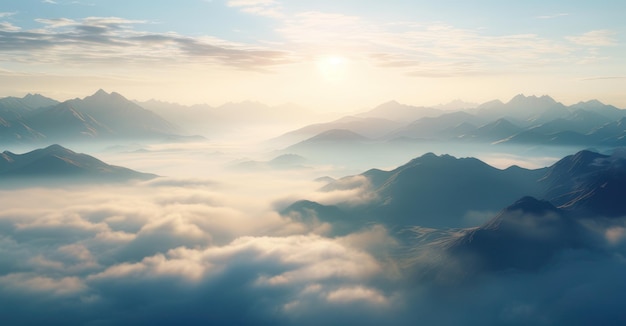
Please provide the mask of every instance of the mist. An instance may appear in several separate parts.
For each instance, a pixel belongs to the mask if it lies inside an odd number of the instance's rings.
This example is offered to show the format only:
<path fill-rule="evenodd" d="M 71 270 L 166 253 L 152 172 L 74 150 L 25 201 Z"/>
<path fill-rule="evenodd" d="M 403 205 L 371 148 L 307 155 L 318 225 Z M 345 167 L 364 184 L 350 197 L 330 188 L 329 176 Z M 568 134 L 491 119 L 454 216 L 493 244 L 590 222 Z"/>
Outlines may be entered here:
<path fill-rule="evenodd" d="M 196 143 L 155 143 L 125 147 L 95 146 L 89 152 L 107 162 L 160 175 L 152 180 L 100 185 L 68 184 L 65 180 L 53 185 L 1 190 L 0 236 L 2 255 L 0 283 L 1 312 L 8 324 L 83 324 L 87 325 L 236 323 L 241 324 L 384 324 L 508 324 L 586 324 L 590 322 L 625 320 L 619 308 L 626 285 L 618 276 L 625 273 L 623 220 L 615 220 L 607 225 L 594 225 L 593 233 L 607 238 L 604 247 L 564 250 L 540 270 L 484 272 L 469 280 L 456 274 L 469 262 L 458 262 L 428 242 L 417 245 L 406 235 L 410 228 L 391 228 L 383 224 L 369 223 L 335 232 L 342 222 L 323 215 L 304 218 L 281 214 L 281 210 L 297 200 L 308 199 L 327 205 L 341 204 L 356 205 L 370 202 L 366 181 L 356 179 L 331 192 L 322 189 L 327 183 L 315 180 L 326 175 L 338 179 L 350 171 L 363 172 L 362 165 L 386 167 L 405 163 L 399 150 L 397 158 L 371 159 L 367 151 L 351 150 L 348 161 L 339 161 L 333 157 L 309 154 L 300 168 L 231 169 L 242 160 L 267 161 L 274 155 L 244 142 L 225 144 L 209 141 Z M 531 156 L 477 151 L 478 155 L 504 166 L 515 164 L 532 168 L 554 163 L 551 155 Z M 424 272 L 443 264 L 452 270 L 438 271 L 440 277 L 423 277 Z M 437 151 L 455 153 L 455 147 L 440 146 Z M 426 248 L 430 253 L 415 256 L 415 248 Z M 417 146 L 410 151 L 415 158 L 423 154 Z M 472 149 L 456 147 L 460 157 Z M 479 226 L 486 218 L 474 220 L 472 226 Z"/>

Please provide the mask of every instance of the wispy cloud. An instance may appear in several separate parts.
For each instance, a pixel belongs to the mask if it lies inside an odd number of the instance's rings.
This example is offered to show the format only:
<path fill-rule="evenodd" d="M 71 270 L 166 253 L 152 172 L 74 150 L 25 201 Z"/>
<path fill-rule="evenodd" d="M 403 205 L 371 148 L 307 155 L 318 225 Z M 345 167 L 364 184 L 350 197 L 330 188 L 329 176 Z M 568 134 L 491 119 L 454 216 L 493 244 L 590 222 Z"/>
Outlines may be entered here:
<path fill-rule="evenodd" d="M 204 62 L 250 70 L 261 70 L 271 66 L 289 62 L 288 53 L 242 44 L 238 44 L 211 37 L 188 37 L 173 33 L 152 33 L 139 30 L 135 27 L 147 21 L 129 20 L 117 17 L 88 17 L 81 20 L 76 20 L 65 18 L 35 20 L 44 25 L 43 28 L 25 31 L 16 26 L 6 23 L 0 26 L 0 58 L 9 61 L 21 61 L 26 60 L 46 62 L 81 63 L 92 62 L 112 62 L 121 60 L 126 63 L 169 62 Z"/>
<path fill-rule="evenodd" d="M 0 31 L 11 32 L 19 31 L 21 28 L 12 24 L 13 23 L 5 22 L 0 22 Z"/>
<path fill-rule="evenodd" d="M 593 30 L 580 35 L 574 36 L 569 36 L 565 38 L 575 44 L 583 46 L 594 47 L 612 46 L 618 44 L 615 38 L 616 32 L 609 30 Z"/>
<path fill-rule="evenodd" d="M 18 13 L 14 12 L 0 12 L 0 18 L 3 18 L 12 16 Z"/>
<path fill-rule="evenodd" d="M 51 0 L 43 0 L 42 3 L 51 4 L 59 4 L 55 1 Z"/>
<path fill-rule="evenodd" d="M 569 13 L 559 13 L 555 14 L 549 15 L 543 15 L 537 16 L 534 18 L 539 19 L 551 19 L 560 17 L 569 16 Z"/>
<path fill-rule="evenodd" d="M 382 67 L 402 69 L 412 76 L 454 76 L 472 74 L 490 74 L 506 67 L 507 71 L 523 69 L 569 60 L 572 49 L 565 44 L 535 34 L 487 35 L 480 30 L 462 29 L 449 24 L 401 22 L 382 24 L 377 24 L 355 16 L 318 12 L 304 12 L 296 15 L 286 20 L 284 28 L 277 29 L 291 44 L 295 44 L 308 53 L 322 53 L 329 50 L 354 56 L 365 56 L 365 60 L 369 60 Z"/>
<path fill-rule="evenodd" d="M 606 80 L 611 80 L 622 79 L 626 79 L 626 76 L 597 76 L 593 77 L 589 77 L 581 79 L 583 81 L 589 81 Z"/>
<path fill-rule="evenodd" d="M 226 4 L 230 7 L 236 7 L 240 8 L 244 12 L 261 16 L 265 16 L 269 17 L 278 18 L 283 17 L 282 9 L 280 5 L 274 0 L 229 0 Z"/>

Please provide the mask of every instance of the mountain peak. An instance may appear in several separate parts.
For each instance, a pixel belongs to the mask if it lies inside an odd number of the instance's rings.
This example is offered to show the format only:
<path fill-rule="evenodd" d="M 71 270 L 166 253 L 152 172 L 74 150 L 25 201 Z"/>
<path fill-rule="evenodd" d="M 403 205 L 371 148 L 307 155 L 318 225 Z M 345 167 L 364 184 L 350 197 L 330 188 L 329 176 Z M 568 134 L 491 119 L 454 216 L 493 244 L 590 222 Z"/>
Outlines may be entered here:
<path fill-rule="evenodd" d="M 413 159 L 403 166 L 405 167 L 409 167 L 421 165 L 440 165 L 446 162 L 456 162 L 462 160 L 450 155 L 444 154 L 439 156 L 431 152 L 428 152 L 419 157 Z"/>
<path fill-rule="evenodd" d="M 533 197 L 529 196 L 525 196 L 517 201 L 513 204 L 506 208 L 505 211 L 511 212 L 516 211 L 521 211 L 525 213 L 529 213 L 538 215 L 550 211 L 557 211 L 557 208 L 547 201 L 537 199 Z"/>
<path fill-rule="evenodd" d="M 377 106 L 376 108 L 382 108 L 393 107 L 402 106 L 402 104 L 395 100 L 391 100 L 386 102 L 385 102 Z"/>
<path fill-rule="evenodd" d="M 104 96 L 109 95 L 108 93 L 101 88 L 99 90 L 95 92 L 92 96 Z"/>
<path fill-rule="evenodd" d="M 543 95 L 539 97 L 538 97 L 534 95 L 526 96 L 523 94 L 518 94 L 510 100 L 508 104 L 522 104 L 533 103 L 552 104 L 556 104 L 557 102 L 551 97 L 547 95 Z"/>
<path fill-rule="evenodd" d="M 84 98 L 83 100 L 103 100 L 109 98 L 110 94 L 103 90 L 104 89 L 100 89 L 93 94 Z"/>
<path fill-rule="evenodd" d="M 22 154 L 4 153 L 4 161 L 0 168 L 0 178 L 5 179 L 20 180 L 42 184 L 55 178 L 62 178 L 67 182 L 80 181 L 121 181 L 133 179 L 149 179 L 155 177 L 155 175 L 141 173 L 125 168 L 107 164 L 92 156 L 75 152 L 57 144 Z M 69 176 L 73 180 L 67 179 Z"/>
<path fill-rule="evenodd" d="M 22 98 L 27 100 L 30 99 L 41 99 L 45 98 L 45 97 L 39 94 L 35 94 L 29 93 Z"/>
<path fill-rule="evenodd" d="M 58 144 L 53 144 L 43 149 L 42 150 L 47 153 L 51 153 L 62 152 L 66 153 L 68 152 L 72 152 L 72 151 Z"/>

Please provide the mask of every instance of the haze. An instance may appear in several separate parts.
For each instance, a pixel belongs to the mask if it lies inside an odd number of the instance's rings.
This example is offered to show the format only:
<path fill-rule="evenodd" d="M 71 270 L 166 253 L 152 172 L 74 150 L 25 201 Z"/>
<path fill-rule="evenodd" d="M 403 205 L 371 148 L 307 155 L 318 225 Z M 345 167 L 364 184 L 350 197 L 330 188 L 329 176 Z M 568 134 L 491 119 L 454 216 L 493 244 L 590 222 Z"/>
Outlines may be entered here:
<path fill-rule="evenodd" d="M 265 0 L 105 1 L 28 0 L 0 2 L 0 315 L 3 325 L 418 325 L 624 325 L 626 228 L 626 97 L 622 88 L 626 74 L 622 2 L 585 3 L 566 1 L 512 3 L 499 1 L 297 1 Z"/>
<path fill-rule="evenodd" d="M 175 4 L 155 3 L 151 1 L 50 1 L 29 0 L 0 3 L 0 29 L 2 33 L 2 53 L 0 60 L 1 95 L 21 96 L 29 92 L 43 93 L 60 100 L 84 96 L 99 88 L 117 91 L 131 98 L 144 101 L 152 98 L 186 104 L 206 103 L 215 106 L 232 101 L 252 100 L 274 105 L 292 102 L 320 111 L 354 112 L 392 99 L 411 104 L 432 106 L 460 98 L 474 104 L 496 99 L 506 100 L 517 94 L 548 94 L 567 104 L 595 98 L 623 108 L 626 104 L 621 85 L 626 74 L 622 58 L 625 53 L 623 37 L 625 31 L 619 14 L 625 7 L 620 1 L 606 1 L 601 4 L 565 1 L 520 3 L 439 1 L 342 1 L 341 5 L 333 1 L 298 2 L 288 1 L 189 0 Z"/>

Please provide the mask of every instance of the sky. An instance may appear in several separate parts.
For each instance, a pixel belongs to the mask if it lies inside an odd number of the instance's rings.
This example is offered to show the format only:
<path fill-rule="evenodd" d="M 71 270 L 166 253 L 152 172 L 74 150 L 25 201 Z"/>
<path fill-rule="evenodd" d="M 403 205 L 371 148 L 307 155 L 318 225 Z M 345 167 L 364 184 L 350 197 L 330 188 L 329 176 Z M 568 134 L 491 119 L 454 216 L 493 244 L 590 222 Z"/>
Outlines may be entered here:
<path fill-rule="evenodd" d="M 0 2 L 0 96 L 22 96 L 28 93 L 40 93 L 59 100 L 86 96 L 101 88 L 139 100 L 157 99 L 185 104 L 206 103 L 211 105 L 248 100 L 260 101 L 272 105 L 293 102 L 318 111 L 354 111 L 392 100 L 415 105 L 434 105 L 458 99 L 479 103 L 495 99 L 506 101 L 518 94 L 535 95 L 547 94 L 566 104 L 595 99 L 626 109 L 626 25 L 623 21 L 626 3 L 618 0 L 594 1 L 502 1 L 316 0 L 184 0 L 180 1 L 146 0 L 9 0 Z"/>

